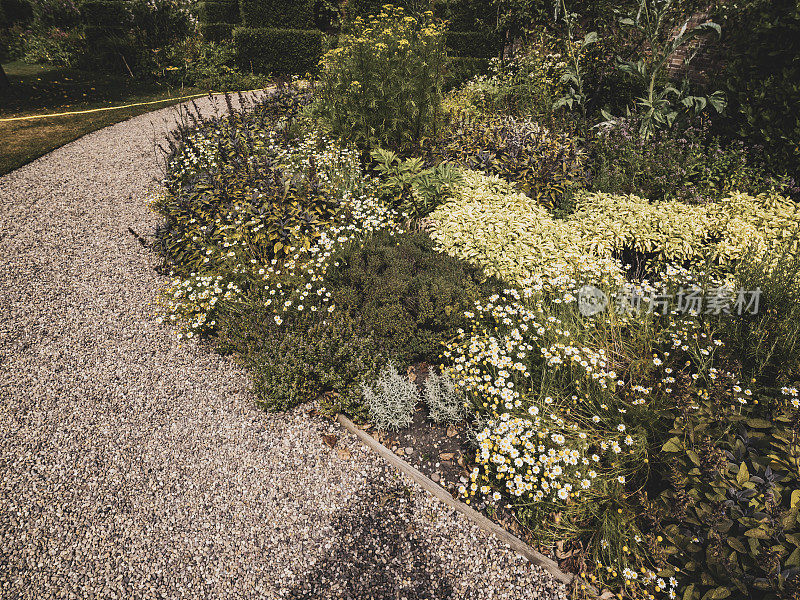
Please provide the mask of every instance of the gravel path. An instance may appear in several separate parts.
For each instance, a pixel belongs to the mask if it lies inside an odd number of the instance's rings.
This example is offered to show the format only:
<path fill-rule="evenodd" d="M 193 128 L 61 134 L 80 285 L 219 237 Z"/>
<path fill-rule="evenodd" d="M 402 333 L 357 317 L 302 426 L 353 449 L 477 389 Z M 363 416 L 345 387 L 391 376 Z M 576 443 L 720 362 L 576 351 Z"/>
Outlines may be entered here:
<path fill-rule="evenodd" d="M 95 132 L 0 179 L 0 598 L 214 598 L 563 598 L 565 592 L 551 579 L 392 470 L 338 426 L 300 411 L 272 416 L 257 409 L 248 393 L 248 380 L 235 364 L 194 344 L 181 346 L 154 318 L 153 299 L 162 279 L 154 272 L 154 258 L 127 230 L 149 235 L 157 221 L 142 200 L 159 175 L 153 142 L 174 124 L 175 109 L 165 109 Z M 329 450 L 319 436 L 331 432 L 341 437 L 337 449 Z"/>

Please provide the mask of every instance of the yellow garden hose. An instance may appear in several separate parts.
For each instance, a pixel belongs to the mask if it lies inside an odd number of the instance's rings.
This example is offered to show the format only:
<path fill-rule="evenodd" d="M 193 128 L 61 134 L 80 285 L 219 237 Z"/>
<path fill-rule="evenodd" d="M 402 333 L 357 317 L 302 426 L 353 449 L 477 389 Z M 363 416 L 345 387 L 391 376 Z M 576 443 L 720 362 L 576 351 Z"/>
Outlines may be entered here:
<path fill-rule="evenodd" d="M 223 92 L 205 92 L 181 97 L 169 98 L 145 102 L 132 103 L 126 105 L 106 107 L 69 112 L 56 113 L 6 118 L 0 118 L 0 122 L 8 122 L 24 120 L 31 120 L 82 114 L 105 111 L 123 109 L 132 107 L 149 105 L 173 101 L 177 101 L 203 97 L 203 96 L 219 94 Z M 257 89 L 240 92 L 244 94 L 262 91 L 270 88 Z"/>

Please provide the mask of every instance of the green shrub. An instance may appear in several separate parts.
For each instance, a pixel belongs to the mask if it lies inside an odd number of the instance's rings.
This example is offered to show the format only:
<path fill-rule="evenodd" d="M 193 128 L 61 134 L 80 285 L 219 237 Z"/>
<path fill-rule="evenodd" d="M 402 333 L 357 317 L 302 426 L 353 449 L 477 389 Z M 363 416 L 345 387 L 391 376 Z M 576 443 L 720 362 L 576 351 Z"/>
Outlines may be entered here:
<path fill-rule="evenodd" d="M 448 129 L 428 144 L 428 150 L 433 160 L 456 163 L 470 169 L 499 176 L 515 185 L 520 190 L 549 208 L 554 208 L 563 204 L 582 186 L 586 179 L 585 154 L 567 134 L 553 134 L 547 129 L 531 121 L 509 117 L 482 118 L 466 115 L 457 115 L 453 119 Z"/>
<path fill-rule="evenodd" d="M 288 30 L 315 29 L 313 0 L 240 0 L 242 21 L 244 26 L 254 28 L 278 28 Z"/>
<path fill-rule="evenodd" d="M 473 31 L 449 31 L 446 35 L 446 42 L 448 49 L 458 56 L 464 56 L 488 59 L 499 54 L 501 47 L 498 39 L 494 36 L 488 33 Z"/>
<path fill-rule="evenodd" d="M 237 27 L 232 31 L 237 54 L 237 63 L 241 69 L 258 73 L 283 74 L 302 74 L 316 70 L 322 51 L 324 34 L 317 30 L 276 29 Z"/>
<path fill-rule="evenodd" d="M 29 23 L 33 18 L 33 9 L 30 0 L 0 0 L 0 7 L 2 7 L 2 12 L 5 16 L 5 25 L 0 24 L 0 26 L 10 27 L 16 24 L 25 25 Z"/>
<path fill-rule="evenodd" d="M 676 129 L 656 131 L 651 137 L 644 139 L 638 134 L 639 126 L 634 120 L 625 119 L 600 131 L 592 142 L 593 170 L 593 188 L 598 191 L 621 194 L 635 194 L 653 200 L 676 199 L 686 201 L 702 202 L 735 191 L 756 194 L 774 191 L 782 194 L 787 188 L 788 180 L 769 175 L 753 158 L 759 152 L 738 141 L 723 146 L 718 139 L 710 139 L 708 127 L 690 127 L 683 130 Z"/>
<path fill-rule="evenodd" d="M 319 85 L 313 108 L 321 123 L 341 138 L 362 147 L 381 147 L 397 150 L 410 148 L 423 137 L 434 133 L 440 110 L 445 59 L 443 27 L 424 16 L 419 18 L 408 16 L 402 9 L 394 8 L 389 12 L 356 23 L 353 30 L 340 38 L 338 47 L 328 52 L 323 59 Z"/>
<path fill-rule="evenodd" d="M 74 66 L 78 61 L 84 49 L 83 42 L 79 32 L 73 29 L 67 32 L 56 27 L 48 30 L 40 30 L 36 32 L 30 32 L 22 39 L 22 57 L 26 62 L 33 63 L 49 64 L 61 66 Z"/>
<path fill-rule="evenodd" d="M 53 28 L 68 29 L 76 25 L 80 19 L 80 12 L 74 0 L 32 0 L 31 4 L 33 11 L 33 30 L 39 30 Z"/>
<path fill-rule="evenodd" d="M 683 599 L 692 600 L 707 598 L 792 598 L 800 591 L 800 479 L 796 470 L 800 452 L 796 441 L 799 412 L 778 394 L 778 398 L 759 397 L 759 406 L 746 406 L 738 411 L 722 410 L 702 402 L 699 409 L 676 417 L 671 433 L 675 436 L 665 444 L 664 462 L 669 461 L 669 488 L 661 493 L 652 516 L 665 541 L 664 551 L 669 557 L 669 563 L 682 582 Z"/>
<path fill-rule="evenodd" d="M 286 410 L 305 402 L 313 401 L 324 395 L 320 404 L 326 413 L 345 412 L 360 420 L 367 416 L 363 405 L 361 385 L 377 375 L 380 364 L 384 362 L 375 344 L 368 336 L 364 337 L 349 319 L 337 316 L 329 320 L 323 319 L 297 322 L 287 321 L 280 327 L 258 307 L 263 305 L 256 301 L 249 310 L 230 319 L 222 319 L 219 342 L 226 349 L 234 349 L 248 367 L 259 404 L 269 410 Z"/>
<path fill-rule="evenodd" d="M 229 23 L 201 23 L 199 26 L 200 32 L 203 38 L 211 42 L 220 42 L 226 40 L 230 40 L 232 37 L 234 25 Z"/>
<path fill-rule="evenodd" d="M 339 312 L 358 322 L 365 333 L 371 333 L 384 350 L 384 355 L 396 357 L 402 365 L 421 361 L 436 362 L 445 342 L 455 336 L 458 329 L 465 325 L 464 313 L 493 283 L 485 282 L 482 272 L 464 262 L 436 252 L 429 237 L 422 232 L 405 235 L 378 234 L 366 240 L 364 244 L 346 249 L 334 259 L 340 265 L 330 268 L 326 276 L 326 286 L 330 291 Z"/>
<path fill-rule="evenodd" d="M 199 17 L 201 23 L 209 24 L 220 23 L 235 24 L 240 21 L 240 15 L 238 3 L 218 0 L 205 0 L 199 4 Z"/>

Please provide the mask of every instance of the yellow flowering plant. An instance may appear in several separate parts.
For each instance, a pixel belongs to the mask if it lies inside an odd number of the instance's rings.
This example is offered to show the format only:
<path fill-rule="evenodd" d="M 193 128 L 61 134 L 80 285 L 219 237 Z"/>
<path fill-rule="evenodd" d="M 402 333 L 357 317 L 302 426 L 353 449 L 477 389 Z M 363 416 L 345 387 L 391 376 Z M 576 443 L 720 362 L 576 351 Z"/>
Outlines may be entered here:
<path fill-rule="evenodd" d="M 320 78 L 313 109 L 321 124 L 339 137 L 363 148 L 381 147 L 397 150 L 407 149 L 435 130 L 441 107 L 443 72 L 446 61 L 444 37 L 445 27 L 430 14 L 409 15 L 400 7 L 385 5 L 380 13 L 365 19 L 356 19 L 349 32 L 341 36 L 338 46 L 322 58 Z"/>

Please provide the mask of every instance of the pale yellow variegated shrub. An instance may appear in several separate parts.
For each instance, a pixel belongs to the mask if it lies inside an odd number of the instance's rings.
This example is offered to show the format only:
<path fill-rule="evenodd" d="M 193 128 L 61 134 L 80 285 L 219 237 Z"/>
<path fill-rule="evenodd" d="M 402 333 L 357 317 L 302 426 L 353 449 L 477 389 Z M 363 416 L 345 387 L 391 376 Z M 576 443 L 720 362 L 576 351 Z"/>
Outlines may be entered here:
<path fill-rule="evenodd" d="M 465 171 L 466 184 L 455 190 L 452 200 L 439 208 L 430 215 L 434 225 L 431 235 L 442 251 L 482 266 L 487 273 L 511 281 L 520 281 L 540 276 L 550 280 L 568 276 L 580 281 L 617 282 L 621 276 L 621 266 L 618 261 L 591 251 L 590 244 L 566 221 L 554 220 L 548 211 L 524 194 L 515 192 L 511 186 L 501 178 Z"/>
<path fill-rule="evenodd" d="M 567 275 L 581 281 L 613 282 L 621 277 L 622 266 L 616 258 L 625 247 L 643 253 L 655 264 L 694 264 L 710 260 L 724 268 L 748 251 L 770 252 L 789 245 L 793 252 L 800 252 L 800 211 L 796 204 L 778 196 L 752 196 L 736 193 L 715 203 L 691 205 L 675 201 L 652 203 L 635 196 L 618 196 L 600 193 L 585 193 L 578 199 L 576 211 L 565 220 L 553 219 L 548 211 L 523 194 L 516 193 L 505 181 L 473 172 L 465 172 L 466 184 L 455 191 L 452 201 L 438 208 L 431 216 L 434 223 L 433 237 L 444 252 L 479 264 L 491 274 L 516 282 L 536 276 L 550 278 Z"/>

